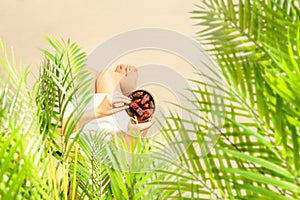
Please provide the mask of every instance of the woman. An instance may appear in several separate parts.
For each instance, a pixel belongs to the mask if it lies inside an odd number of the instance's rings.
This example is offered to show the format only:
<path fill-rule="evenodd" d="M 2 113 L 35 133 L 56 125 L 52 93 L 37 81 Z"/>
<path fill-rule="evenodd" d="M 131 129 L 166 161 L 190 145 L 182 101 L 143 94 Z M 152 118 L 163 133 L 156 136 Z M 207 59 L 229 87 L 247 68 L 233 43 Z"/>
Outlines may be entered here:
<path fill-rule="evenodd" d="M 107 70 L 99 74 L 95 82 L 95 91 L 94 98 L 88 106 L 79 123 L 80 127 L 84 125 L 83 131 L 84 133 L 91 132 L 96 132 L 104 131 L 110 134 L 107 138 L 108 140 L 112 139 L 111 135 L 116 134 L 120 137 L 124 137 L 129 150 L 132 141 L 137 141 L 132 139 L 138 131 L 145 135 L 150 126 L 154 123 L 152 122 L 154 121 L 140 124 L 132 124 L 128 119 L 128 127 L 126 132 L 120 130 L 113 119 L 113 115 L 126 109 L 127 109 L 131 101 L 127 96 L 136 88 L 137 81 L 138 75 L 138 71 L 136 67 L 129 65 L 126 66 L 123 64 L 117 66 L 115 70 Z M 121 94 L 115 95 L 113 99 L 112 99 L 113 92 Z"/>

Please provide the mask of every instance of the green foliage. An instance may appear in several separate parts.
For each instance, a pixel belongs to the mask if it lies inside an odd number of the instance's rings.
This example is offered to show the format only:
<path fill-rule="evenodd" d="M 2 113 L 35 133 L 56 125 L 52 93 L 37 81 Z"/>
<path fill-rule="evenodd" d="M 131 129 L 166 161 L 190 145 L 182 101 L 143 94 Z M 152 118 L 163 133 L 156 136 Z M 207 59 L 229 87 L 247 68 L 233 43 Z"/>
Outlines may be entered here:
<path fill-rule="evenodd" d="M 50 45 L 54 50 L 54 54 L 47 51 L 43 51 L 46 57 L 41 69 L 40 76 L 31 92 L 26 82 L 28 71 L 28 67 L 23 75 L 22 67 L 17 69 L 14 59 L 10 62 L 5 48 L 1 40 L 0 46 L 3 57 L 0 61 L 1 66 L 6 75 L 5 77 L 1 77 L 1 122 L 0 126 L 1 138 L 0 148 L 1 162 L 0 160 L 1 172 L 0 176 L 1 190 L 0 195 L 1 199 L 56 199 L 67 198 L 72 195 L 74 197 L 75 192 L 71 193 L 70 183 L 76 184 L 76 172 L 75 174 L 76 164 L 72 166 L 72 161 L 77 160 L 77 155 L 76 150 L 74 158 L 74 144 L 80 132 L 77 127 L 78 122 L 84 110 L 85 105 L 90 99 L 91 90 L 87 90 L 91 83 L 88 72 L 83 70 L 86 59 L 85 53 L 81 53 L 80 49 L 76 43 L 60 41 L 54 39 L 47 39 Z M 76 106 L 71 113 L 67 115 L 67 105 L 74 104 Z"/>
<path fill-rule="evenodd" d="M 236 3 L 232 1 L 206 1 L 193 12 L 193 17 L 201 22 L 197 23 L 204 28 L 198 33 L 199 39 L 206 45 L 210 55 L 217 60 L 225 80 L 223 84 L 223 88 L 226 95 L 222 96 L 226 104 L 226 113 L 216 112 L 215 108 L 209 108 L 205 111 L 225 120 L 223 128 L 219 130 L 221 136 L 213 151 L 199 160 L 193 154 L 187 153 L 185 158 L 179 165 L 186 168 L 177 173 L 178 179 L 176 184 L 181 185 L 188 183 L 190 188 L 197 183 L 201 189 L 208 185 L 210 187 L 204 191 L 198 191 L 193 188 L 183 190 L 191 193 L 190 199 L 196 193 L 204 196 L 209 191 L 215 191 L 215 195 L 209 198 L 234 199 L 298 199 L 300 194 L 299 171 L 299 105 L 297 88 L 299 83 L 299 32 L 300 22 L 299 1 L 240 1 Z M 190 174 L 195 177 L 188 179 L 181 174 Z M 198 97 L 196 101 L 204 103 L 204 97 Z M 204 91 L 199 89 L 192 92 L 200 94 Z M 173 196 L 178 196 L 175 188 Z M 175 117 L 173 121 L 182 121 Z M 193 81 L 205 85 L 198 80 Z M 216 79 L 216 85 L 221 86 Z M 216 96 L 212 92 L 209 96 Z M 192 145 L 192 152 L 196 152 Z M 185 193 L 185 198 L 190 194 Z"/>
<path fill-rule="evenodd" d="M 37 114 L 39 117 L 40 131 L 47 135 L 47 146 L 50 152 L 55 158 L 54 162 L 57 165 L 50 168 L 56 173 L 52 175 L 59 176 L 54 179 L 53 187 L 58 187 L 53 190 L 55 198 L 75 198 L 77 167 L 78 152 L 76 142 L 81 130 L 77 126 L 88 102 L 90 101 L 92 92 L 91 85 L 92 85 L 90 73 L 84 69 L 86 60 L 86 55 L 76 43 L 71 43 L 69 39 L 66 43 L 64 40 L 60 41 L 54 38 L 46 39 L 55 52 L 53 53 L 43 50 L 46 60 L 42 67 L 40 75 L 36 85 L 36 101 L 39 109 Z M 57 194 L 54 193 L 57 189 Z"/>
<path fill-rule="evenodd" d="M 88 199 L 158 199 L 159 193 L 150 182 L 158 179 L 157 175 L 152 171 L 146 171 L 142 172 L 138 171 L 139 166 L 145 167 L 145 163 L 143 159 L 134 156 L 149 153 L 149 147 L 146 140 L 138 141 L 135 146 L 133 141 L 130 149 L 133 149 L 128 151 L 125 141 L 116 136 L 113 141 L 109 141 L 105 138 L 108 136 L 106 132 L 90 131 L 80 137 L 79 144 L 82 149 L 83 154 L 86 155 L 86 159 L 79 165 L 83 168 L 87 168 L 82 175 L 78 177 L 81 182 L 82 188 L 81 198 L 88 197 Z M 134 150 L 135 154 L 131 154 Z"/>
<path fill-rule="evenodd" d="M 0 79 L 1 83 L 0 94 L 1 103 L 0 146 L 0 199 L 21 199 L 28 198 L 43 199 L 48 197 L 49 186 L 43 181 L 47 177 L 45 172 L 47 168 L 47 164 L 49 159 L 49 155 L 45 154 L 45 141 L 41 135 L 37 133 L 37 126 L 35 123 L 37 119 L 35 114 L 36 110 L 36 107 L 32 98 L 31 99 L 30 91 L 26 83 L 26 78 L 28 73 L 28 69 L 24 71 L 24 75 L 20 75 L 22 68 L 18 69 L 13 59 L 10 61 L 8 54 L 1 40 L 0 41 L 0 51 L 3 56 L 0 60 L 0 64 L 6 76 Z"/>

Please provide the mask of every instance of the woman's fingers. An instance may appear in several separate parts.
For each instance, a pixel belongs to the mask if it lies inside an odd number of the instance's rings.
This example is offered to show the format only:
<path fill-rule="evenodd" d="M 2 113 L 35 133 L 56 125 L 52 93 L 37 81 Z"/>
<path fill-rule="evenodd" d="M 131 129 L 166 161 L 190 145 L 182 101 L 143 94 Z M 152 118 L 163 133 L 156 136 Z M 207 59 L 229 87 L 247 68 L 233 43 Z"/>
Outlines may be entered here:
<path fill-rule="evenodd" d="M 118 94 L 114 96 L 114 100 L 121 99 L 130 101 L 132 100 L 128 97 L 120 94 Z"/>
<path fill-rule="evenodd" d="M 124 105 L 129 105 L 130 103 L 130 101 L 124 100 L 120 100 L 118 101 L 114 101 L 112 104 L 114 108 L 120 107 Z"/>
<path fill-rule="evenodd" d="M 116 104 L 120 104 L 121 103 L 126 104 L 130 104 L 131 103 L 131 99 L 125 96 L 115 96 L 113 99 L 112 103 L 114 104 L 112 105 Z"/>
<path fill-rule="evenodd" d="M 128 109 L 130 107 L 127 105 L 123 105 L 118 107 L 113 108 L 113 114 L 117 113 L 124 110 Z"/>
<path fill-rule="evenodd" d="M 113 108 L 121 108 L 121 110 L 127 109 L 129 104 L 131 103 L 131 99 L 125 96 L 121 95 L 116 95 L 113 99 L 112 104 Z"/>
<path fill-rule="evenodd" d="M 131 99 L 127 97 L 120 94 L 116 94 L 112 99 L 112 96 L 110 95 L 106 95 L 102 103 L 101 104 L 102 108 L 100 109 L 105 110 L 110 110 L 109 115 L 114 114 L 118 112 L 122 111 L 129 108 L 129 105 L 131 101 Z"/>

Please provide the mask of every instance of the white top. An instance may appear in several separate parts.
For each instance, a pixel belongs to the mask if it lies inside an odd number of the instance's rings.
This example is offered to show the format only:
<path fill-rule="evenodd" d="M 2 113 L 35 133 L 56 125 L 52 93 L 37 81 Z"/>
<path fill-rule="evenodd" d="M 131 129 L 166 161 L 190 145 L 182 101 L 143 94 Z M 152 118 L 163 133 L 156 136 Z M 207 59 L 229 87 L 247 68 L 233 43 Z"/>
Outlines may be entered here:
<path fill-rule="evenodd" d="M 115 124 L 112 116 L 107 116 L 105 117 L 99 118 L 88 122 L 84 125 L 83 132 L 92 131 L 105 131 L 109 133 L 114 133 L 120 131 L 120 130 Z M 107 94 L 105 93 L 96 93 L 93 98 L 89 103 L 86 108 L 87 109 L 93 109 L 101 103 Z"/>
<path fill-rule="evenodd" d="M 125 111 L 121 111 L 111 116 L 108 116 L 92 120 L 88 122 L 84 125 L 82 133 L 98 133 L 104 131 L 107 133 L 109 133 L 113 134 L 117 132 L 124 131 L 127 129 L 128 122 L 130 121 L 128 116 Z M 108 93 L 95 93 L 93 96 L 92 100 L 88 103 L 85 109 L 88 110 L 93 109 L 101 103 L 107 94 Z M 74 107 L 74 105 L 68 105 L 67 110 L 67 116 L 69 116 Z M 111 139 L 110 135 L 107 139 Z"/>

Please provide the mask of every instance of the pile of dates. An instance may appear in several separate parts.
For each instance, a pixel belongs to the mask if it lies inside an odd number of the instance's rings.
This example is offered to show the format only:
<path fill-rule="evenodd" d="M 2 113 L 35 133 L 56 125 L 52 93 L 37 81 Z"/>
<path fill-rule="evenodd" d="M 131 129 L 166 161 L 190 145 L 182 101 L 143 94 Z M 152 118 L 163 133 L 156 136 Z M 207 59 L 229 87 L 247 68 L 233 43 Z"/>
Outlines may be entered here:
<path fill-rule="evenodd" d="M 129 95 L 129 97 L 131 100 L 131 102 L 128 109 L 126 110 L 129 116 L 139 122 L 144 122 L 150 120 L 155 110 L 155 103 L 153 98 L 151 94 L 148 92 L 144 90 L 136 90 Z"/>

